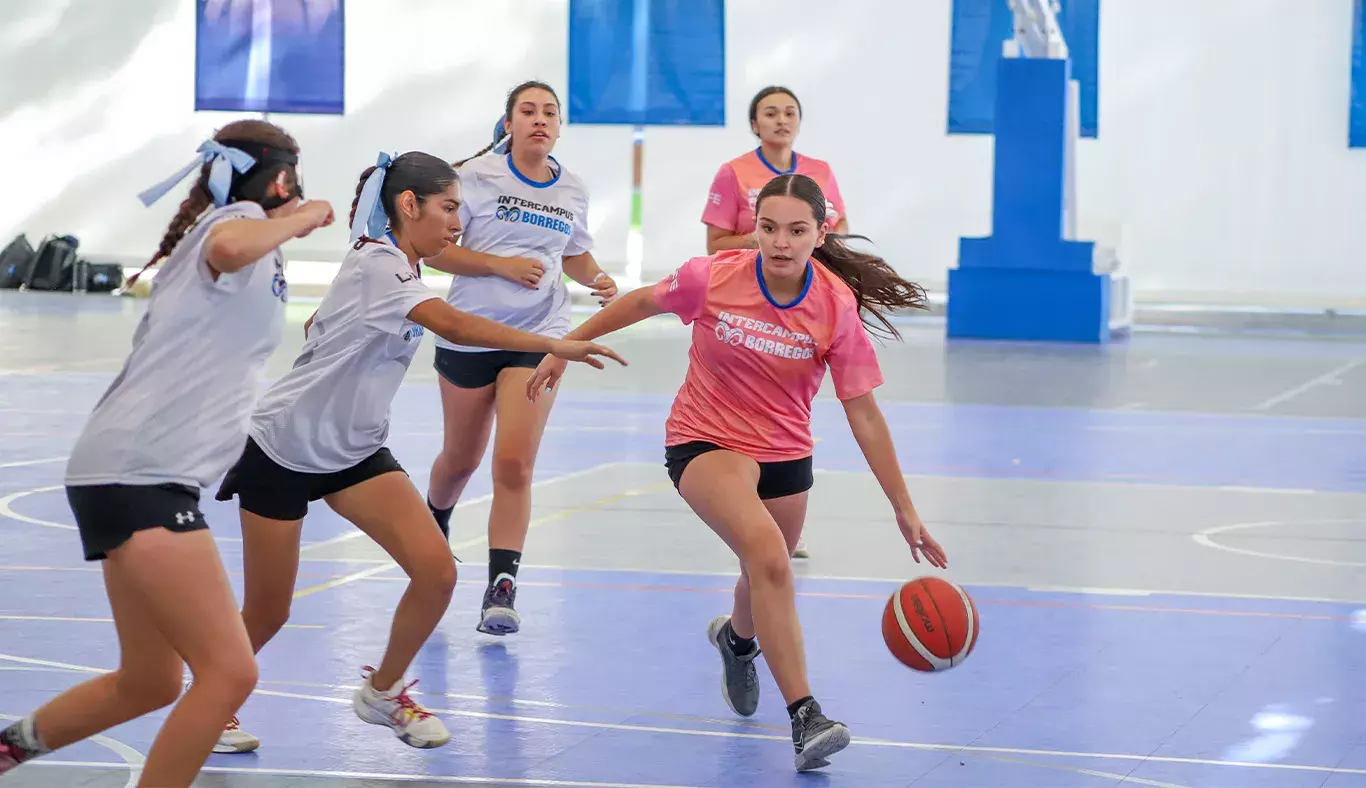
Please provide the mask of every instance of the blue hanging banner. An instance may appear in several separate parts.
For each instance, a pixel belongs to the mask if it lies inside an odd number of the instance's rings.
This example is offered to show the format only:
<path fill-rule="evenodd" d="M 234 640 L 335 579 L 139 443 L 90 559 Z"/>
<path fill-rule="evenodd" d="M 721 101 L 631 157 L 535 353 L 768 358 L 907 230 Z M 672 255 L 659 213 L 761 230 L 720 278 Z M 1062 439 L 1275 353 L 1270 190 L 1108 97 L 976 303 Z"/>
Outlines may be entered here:
<path fill-rule="evenodd" d="M 312 114 L 344 114 L 345 55 L 343 0 L 196 0 L 195 110 Z"/>
<path fill-rule="evenodd" d="M 686 125 L 725 126 L 725 0 L 569 0 L 569 121 L 577 123 L 646 125 Z"/>
<path fill-rule="evenodd" d="M 997 71 L 1004 43 L 1013 36 L 1014 18 L 1006 0 L 953 0 L 949 99 L 947 131 L 951 134 L 992 134 L 994 129 Z M 1080 84 L 1080 136 L 1090 138 L 1098 137 L 1098 70 L 1099 0 L 1061 0 L 1059 23 L 1068 46 L 1071 63 L 1071 77 Z"/>
<path fill-rule="evenodd" d="M 1366 17 L 1363 13 L 1363 0 L 1354 0 L 1353 33 L 1349 122 L 1349 148 L 1366 148 Z"/>

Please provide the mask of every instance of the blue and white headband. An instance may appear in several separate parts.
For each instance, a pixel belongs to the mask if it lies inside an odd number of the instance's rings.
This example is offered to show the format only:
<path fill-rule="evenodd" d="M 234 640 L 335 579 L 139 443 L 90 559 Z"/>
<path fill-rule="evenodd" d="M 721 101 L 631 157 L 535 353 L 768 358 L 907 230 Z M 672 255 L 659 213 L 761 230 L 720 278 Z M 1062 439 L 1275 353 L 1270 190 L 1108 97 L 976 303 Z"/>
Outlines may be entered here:
<path fill-rule="evenodd" d="M 179 171 L 161 182 L 140 193 L 139 198 L 145 206 L 150 206 L 173 188 L 187 176 L 207 163 L 212 162 L 208 184 L 215 206 L 220 207 L 227 204 L 234 170 L 242 174 L 256 165 L 256 159 L 242 150 L 224 145 L 210 138 L 197 147 L 199 155 Z"/>
<path fill-rule="evenodd" d="M 379 238 L 388 228 L 389 220 L 382 203 L 381 194 L 387 171 L 393 159 L 388 153 L 380 152 L 374 170 L 367 178 L 360 193 L 357 203 L 354 222 L 351 229 L 350 241 L 354 243 L 363 235 L 373 238 Z"/>

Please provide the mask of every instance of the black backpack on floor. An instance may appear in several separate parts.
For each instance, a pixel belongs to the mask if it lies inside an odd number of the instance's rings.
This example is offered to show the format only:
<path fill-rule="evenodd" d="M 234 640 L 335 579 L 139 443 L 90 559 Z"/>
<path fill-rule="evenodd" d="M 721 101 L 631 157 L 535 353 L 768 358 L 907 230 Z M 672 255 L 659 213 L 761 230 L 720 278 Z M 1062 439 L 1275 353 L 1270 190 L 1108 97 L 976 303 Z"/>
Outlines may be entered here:
<path fill-rule="evenodd" d="M 44 240 L 38 249 L 27 280 L 24 284 L 27 289 L 43 291 L 70 290 L 78 245 L 78 240 L 72 236 L 53 236 Z"/>
<path fill-rule="evenodd" d="M 27 282 L 37 255 L 25 235 L 21 233 L 12 240 L 0 253 L 0 289 L 17 289 Z"/>

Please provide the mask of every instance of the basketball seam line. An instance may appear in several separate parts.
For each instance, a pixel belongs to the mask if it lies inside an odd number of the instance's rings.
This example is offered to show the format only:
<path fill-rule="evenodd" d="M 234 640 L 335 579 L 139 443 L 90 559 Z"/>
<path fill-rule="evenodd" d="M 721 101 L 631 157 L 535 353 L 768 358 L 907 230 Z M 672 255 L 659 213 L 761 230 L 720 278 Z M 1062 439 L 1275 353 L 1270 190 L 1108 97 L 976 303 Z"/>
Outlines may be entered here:
<path fill-rule="evenodd" d="M 954 655 L 957 653 L 953 647 L 944 615 L 933 595 L 930 588 L 926 584 L 926 579 L 922 578 L 918 582 L 925 593 L 925 595 L 934 607 L 943 631 L 943 635 L 945 640 L 947 659 L 952 667 L 954 663 Z"/>

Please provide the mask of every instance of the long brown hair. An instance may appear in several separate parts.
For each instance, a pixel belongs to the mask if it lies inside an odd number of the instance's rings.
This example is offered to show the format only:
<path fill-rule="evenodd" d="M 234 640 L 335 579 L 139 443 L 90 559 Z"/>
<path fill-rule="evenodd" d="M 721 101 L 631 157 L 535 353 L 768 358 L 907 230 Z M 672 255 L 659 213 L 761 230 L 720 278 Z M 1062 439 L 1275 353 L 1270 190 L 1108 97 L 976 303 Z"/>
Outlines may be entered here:
<path fill-rule="evenodd" d="M 211 163 L 205 163 L 201 169 L 198 177 L 173 218 L 156 252 L 144 266 L 129 279 L 125 287 L 131 286 L 143 272 L 171 254 L 186 234 L 214 202 L 208 186 Z M 300 147 L 289 134 L 279 127 L 261 120 L 242 120 L 227 124 L 214 135 L 215 141 L 230 146 L 235 142 L 259 144 L 297 155 Z M 293 182 L 297 187 L 298 175 L 293 165 L 280 162 L 263 161 L 243 174 L 234 173 L 230 194 L 237 199 L 262 202 L 268 188 L 281 170 L 288 169 Z"/>
<path fill-rule="evenodd" d="M 403 192 L 412 190 L 420 205 L 431 195 L 441 194 L 458 179 L 453 166 L 440 158 L 423 152 L 411 151 L 398 156 L 389 163 L 379 195 L 379 203 L 389 220 L 390 226 L 396 229 L 399 223 L 396 215 L 396 201 Z M 376 166 L 369 166 L 360 174 L 347 225 L 355 227 L 360 197 L 367 181 L 375 170 Z M 363 232 L 354 247 L 358 249 L 364 244 L 376 240 Z M 363 216 L 360 221 L 365 222 L 371 217 Z"/>
<path fill-rule="evenodd" d="M 504 139 L 496 139 L 486 147 L 471 156 L 456 162 L 452 166 L 458 168 L 468 161 L 486 154 L 506 140 L 509 152 L 512 146 L 511 127 L 511 115 L 521 93 L 531 89 L 541 89 L 550 93 L 558 106 L 559 98 L 553 88 L 544 82 L 532 80 L 520 84 L 512 89 L 508 94 L 505 104 L 504 120 L 506 131 Z"/>
<path fill-rule="evenodd" d="M 851 249 L 845 241 L 850 238 L 868 239 L 863 236 L 850 236 L 827 232 L 824 243 L 813 250 L 812 257 L 843 281 L 854 292 L 863 323 L 875 333 L 878 329 L 869 318 L 876 319 L 884 334 L 900 339 L 899 333 L 886 317 L 886 312 L 894 309 L 927 308 L 925 291 L 918 285 L 904 279 L 881 257 Z M 818 184 L 807 175 L 788 174 L 775 177 L 761 190 L 756 203 L 756 214 L 766 198 L 777 196 L 791 196 L 806 202 L 811 208 L 818 227 L 826 222 L 826 199 Z"/>

